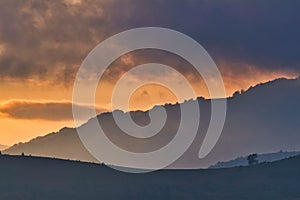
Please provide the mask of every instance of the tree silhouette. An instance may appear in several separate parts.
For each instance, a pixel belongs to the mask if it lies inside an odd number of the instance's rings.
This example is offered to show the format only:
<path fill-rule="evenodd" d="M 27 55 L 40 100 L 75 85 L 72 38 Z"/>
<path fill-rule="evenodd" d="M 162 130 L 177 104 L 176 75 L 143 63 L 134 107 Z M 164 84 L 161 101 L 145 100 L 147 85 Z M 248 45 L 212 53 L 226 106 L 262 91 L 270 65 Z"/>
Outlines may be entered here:
<path fill-rule="evenodd" d="M 258 155 L 256 153 L 254 154 L 250 154 L 247 158 L 249 166 L 250 165 L 258 164 L 258 160 L 257 159 Z"/>

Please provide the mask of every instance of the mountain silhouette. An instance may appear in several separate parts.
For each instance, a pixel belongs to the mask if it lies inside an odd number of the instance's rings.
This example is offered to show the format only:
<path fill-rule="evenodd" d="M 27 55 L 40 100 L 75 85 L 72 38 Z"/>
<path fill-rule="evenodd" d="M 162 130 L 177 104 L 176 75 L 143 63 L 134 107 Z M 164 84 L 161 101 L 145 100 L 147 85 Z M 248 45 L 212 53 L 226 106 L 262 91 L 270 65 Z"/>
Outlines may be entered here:
<path fill-rule="evenodd" d="M 223 169 L 183 170 L 162 170 L 150 173 L 142 174 L 130 174 L 116 171 L 104 165 L 84 163 L 46 158 L 39 158 L 27 156 L 10 156 L 2 155 L 0 158 L 0 199 L 11 200 L 32 199 L 55 200 L 63 200 L 67 199 L 78 200 L 87 199 L 91 200 L 106 199 L 143 199 L 147 200 L 154 199 L 225 199 L 238 200 L 242 199 L 287 200 L 300 199 L 300 183 L 299 179 L 300 173 L 300 156 L 295 157 L 271 163 L 264 163 L 252 166 Z"/>
<path fill-rule="evenodd" d="M 211 103 L 209 99 L 198 98 L 197 100 L 200 106 L 201 115 L 200 126 L 197 137 L 191 146 L 179 160 L 172 164 L 169 168 L 205 168 L 215 164 L 220 161 L 230 160 L 242 156 L 246 156 L 251 153 L 269 153 L 281 151 L 300 151 L 300 127 L 299 123 L 300 115 L 300 109 L 299 105 L 300 99 L 300 78 L 292 79 L 286 79 L 282 78 L 266 83 L 262 83 L 250 88 L 244 92 L 237 92 L 231 97 L 227 99 L 227 116 L 224 128 L 221 136 L 215 147 L 208 156 L 200 160 L 198 156 L 199 149 L 204 137 L 209 123 Z M 83 146 L 75 129 L 71 128 L 63 128 L 58 132 L 34 139 L 26 143 L 17 144 L 3 152 L 9 154 L 16 154 L 20 155 L 22 153 L 34 155 L 79 160 L 93 162 L 97 162 Z M 147 152 L 162 147 L 172 139 L 176 133 L 180 119 L 180 104 L 174 105 L 164 105 L 168 115 L 166 124 L 159 134 L 149 139 L 134 139 L 130 138 L 120 130 L 114 121 L 111 113 L 105 113 L 98 116 L 97 117 L 103 129 L 111 141 L 124 149 L 135 152 Z M 149 123 L 149 117 L 148 112 L 136 111 L 130 113 L 136 123 L 141 125 Z"/>

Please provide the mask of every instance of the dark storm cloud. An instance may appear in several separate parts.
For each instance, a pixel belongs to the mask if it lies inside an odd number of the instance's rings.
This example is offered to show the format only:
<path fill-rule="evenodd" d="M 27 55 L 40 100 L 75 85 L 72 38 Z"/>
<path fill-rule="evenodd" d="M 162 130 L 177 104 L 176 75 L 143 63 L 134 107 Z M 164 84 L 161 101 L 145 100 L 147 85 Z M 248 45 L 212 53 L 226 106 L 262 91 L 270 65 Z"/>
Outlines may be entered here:
<path fill-rule="evenodd" d="M 142 0 L 102 1 L 96 1 L 84 0 L 80 3 L 73 4 L 67 1 L 33 0 L 28 1 L 12 0 L 5 0 L 0 2 L 0 49 L 0 78 L 17 78 L 21 79 L 34 78 L 41 80 L 50 80 L 69 83 L 73 80 L 77 70 L 87 53 L 97 44 L 106 38 L 116 33 L 132 28 L 146 26 L 160 26 L 180 31 L 192 37 L 205 47 L 220 67 L 225 68 L 230 65 L 230 70 L 250 65 L 265 70 L 293 71 L 298 74 L 300 70 L 299 44 L 300 27 L 300 2 L 296 1 L 263 0 L 231 1 L 185 0 L 160 0 L 146 1 Z M 117 70 L 113 73 L 123 73 L 123 70 Z M 240 74 L 244 70 L 237 70 Z"/>
<path fill-rule="evenodd" d="M 151 26 L 160 25 L 178 30 L 183 32 L 194 38 L 204 46 L 217 62 L 223 61 L 242 67 L 241 64 L 254 65 L 258 67 L 272 70 L 277 69 L 295 70 L 299 72 L 299 66 L 300 62 L 299 55 L 300 49 L 299 45 L 300 23 L 300 2 L 296 1 L 263 0 L 231 1 L 178 1 L 157 1 L 154 3 L 151 1 L 141 2 L 137 5 L 139 12 L 135 13 L 136 19 L 135 25 L 140 26 L 144 25 Z M 144 12 L 147 7 L 150 8 L 148 12 Z"/>

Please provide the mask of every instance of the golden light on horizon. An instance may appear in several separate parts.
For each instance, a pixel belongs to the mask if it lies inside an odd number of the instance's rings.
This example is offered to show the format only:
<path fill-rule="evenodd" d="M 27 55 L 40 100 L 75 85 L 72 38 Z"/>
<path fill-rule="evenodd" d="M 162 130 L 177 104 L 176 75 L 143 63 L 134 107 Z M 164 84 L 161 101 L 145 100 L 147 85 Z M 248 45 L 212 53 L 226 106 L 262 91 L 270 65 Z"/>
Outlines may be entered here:
<path fill-rule="evenodd" d="M 47 103 L 51 102 L 68 101 L 72 101 L 72 87 L 67 87 L 62 84 L 53 85 L 48 83 L 21 80 L 19 81 L 3 81 L 0 87 L 0 104 L 13 99 L 18 100 L 37 101 Z M 19 142 L 25 142 L 35 137 L 47 134 L 51 132 L 56 131 L 66 126 L 73 127 L 74 123 L 72 119 L 56 121 L 37 119 L 17 119 L 5 116 L 2 112 L 0 116 L 0 144 L 8 145 L 12 145 Z M 155 84 L 148 84 L 136 90 L 130 98 L 129 105 L 130 110 L 145 110 L 149 109 L 155 105 L 162 105 L 166 103 L 176 103 L 177 101 L 176 95 L 171 92 L 168 88 Z M 266 82 L 280 77 L 293 78 L 297 76 L 291 73 L 273 72 L 254 70 L 251 71 L 251 75 L 243 74 L 235 75 L 233 71 L 228 70 L 226 71 L 221 71 L 224 81 L 227 96 L 231 96 L 235 91 L 243 89 L 244 90 L 261 82 Z M 114 82 L 105 81 L 98 89 L 99 93 L 96 98 L 96 105 L 106 110 L 111 110 L 110 100 Z M 197 95 L 209 98 L 206 86 L 202 81 L 198 81 L 191 78 L 190 81 Z"/>
<path fill-rule="evenodd" d="M 26 142 L 36 137 L 45 135 L 53 132 L 57 132 L 59 130 L 64 127 L 71 127 L 75 126 L 73 120 L 63 121 L 36 120 L 13 119 L 11 118 L 0 118 L 0 128 L 1 126 L 0 133 L 1 133 L 0 137 L 0 144 L 5 145 L 11 146 L 12 145 L 21 142 Z"/>
<path fill-rule="evenodd" d="M 129 102 L 129 110 L 143 110 L 143 111 L 151 109 L 154 105 L 163 105 L 167 103 L 171 103 L 174 104 L 179 101 L 178 100 L 175 94 L 169 89 L 161 85 L 151 83 L 153 84 L 148 84 L 141 87 L 136 90 L 132 95 Z"/>

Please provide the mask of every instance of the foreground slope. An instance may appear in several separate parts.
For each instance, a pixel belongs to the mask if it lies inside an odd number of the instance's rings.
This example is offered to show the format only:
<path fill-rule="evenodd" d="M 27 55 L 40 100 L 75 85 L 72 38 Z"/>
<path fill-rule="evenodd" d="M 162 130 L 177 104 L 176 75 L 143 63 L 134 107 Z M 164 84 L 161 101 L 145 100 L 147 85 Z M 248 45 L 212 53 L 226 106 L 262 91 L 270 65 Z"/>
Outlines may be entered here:
<path fill-rule="evenodd" d="M 299 156 L 272 163 L 266 163 L 248 167 L 240 167 L 224 169 L 190 170 L 164 170 L 146 174 L 130 174 L 119 172 L 102 165 L 42 158 L 14 156 L 0 156 L 0 199 L 11 200 L 33 200 L 37 199 L 50 200 L 61 200 L 70 199 L 75 200 L 90 199 L 88 200 L 99 199 L 170 199 L 174 200 L 179 199 L 209 199 L 251 200 L 255 199 L 274 200 L 284 200 L 300 199 L 300 158 Z"/>

